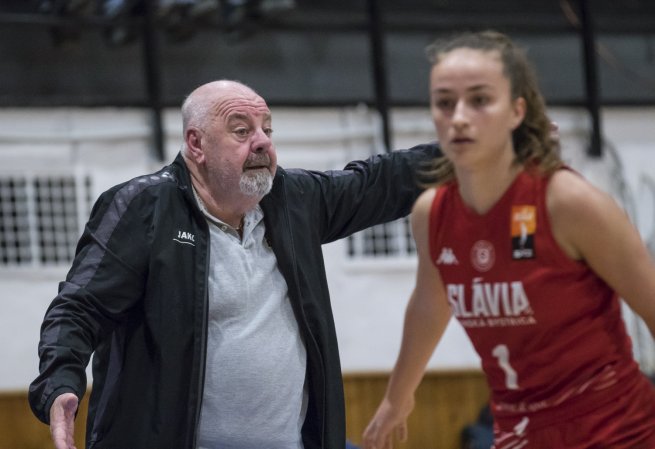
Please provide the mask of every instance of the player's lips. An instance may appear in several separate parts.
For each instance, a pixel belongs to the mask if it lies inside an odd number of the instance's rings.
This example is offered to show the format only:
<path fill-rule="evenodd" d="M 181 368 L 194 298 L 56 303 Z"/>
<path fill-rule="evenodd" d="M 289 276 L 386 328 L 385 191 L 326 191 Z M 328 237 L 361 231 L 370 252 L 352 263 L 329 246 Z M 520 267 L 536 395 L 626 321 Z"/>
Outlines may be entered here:
<path fill-rule="evenodd" d="M 475 141 L 471 138 L 467 137 L 456 137 L 451 140 L 451 143 L 456 144 L 462 144 L 471 143 Z"/>

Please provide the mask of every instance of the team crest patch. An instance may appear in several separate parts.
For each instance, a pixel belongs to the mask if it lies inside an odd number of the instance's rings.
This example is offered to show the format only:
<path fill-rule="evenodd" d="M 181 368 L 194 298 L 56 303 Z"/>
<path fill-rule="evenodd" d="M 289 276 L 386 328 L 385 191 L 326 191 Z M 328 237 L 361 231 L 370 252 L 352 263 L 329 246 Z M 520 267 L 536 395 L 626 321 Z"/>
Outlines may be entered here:
<path fill-rule="evenodd" d="M 485 272 L 493 267 L 495 260 L 495 250 L 493 246 L 490 242 L 483 240 L 478 240 L 473 246 L 471 250 L 471 261 L 473 266 L 480 272 Z"/>
<path fill-rule="evenodd" d="M 512 255 L 512 260 L 531 259 L 535 258 L 535 249 L 534 238 L 537 224 L 536 215 L 536 206 L 532 205 L 516 205 L 512 206 L 511 217 L 511 233 Z"/>

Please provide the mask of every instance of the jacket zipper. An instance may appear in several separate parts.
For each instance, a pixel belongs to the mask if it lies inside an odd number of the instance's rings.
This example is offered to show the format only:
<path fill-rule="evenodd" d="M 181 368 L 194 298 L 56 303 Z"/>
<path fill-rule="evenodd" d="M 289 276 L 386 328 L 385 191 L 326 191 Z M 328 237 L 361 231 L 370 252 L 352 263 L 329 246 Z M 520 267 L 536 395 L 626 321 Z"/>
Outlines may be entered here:
<path fill-rule="evenodd" d="M 207 323 L 208 311 L 208 299 L 207 282 L 204 282 L 203 302 L 202 327 L 202 332 L 200 354 L 201 359 L 200 364 L 198 387 L 198 397 L 195 409 L 195 426 L 192 435 L 192 442 L 191 449 L 195 449 L 197 445 L 198 434 L 201 412 L 202 400 L 204 393 L 204 382 L 206 367 L 206 353 L 208 325 Z M 209 265 L 209 253 L 207 253 L 205 265 L 206 274 L 208 273 Z"/>
<path fill-rule="evenodd" d="M 294 280 L 294 287 L 298 300 L 298 308 L 300 312 L 304 326 L 319 357 L 319 361 L 323 377 L 325 376 L 325 370 L 323 366 L 323 362 L 321 352 L 308 324 L 302 305 L 302 295 L 299 289 L 300 283 L 297 268 L 296 256 L 290 217 L 289 218 L 288 204 L 286 190 L 286 182 L 284 182 L 282 191 L 284 198 L 284 216 L 287 223 L 286 229 L 288 229 L 291 249 L 290 253 L 292 260 L 292 265 Z M 322 386 L 322 411 L 320 427 L 321 427 L 320 438 L 320 447 L 325 448 L 324 438 L 325 432 L 325 420 L 326 412 L 325 408 L 326 400 L 326 382 L 323 378 Z M 281 177 L 283 181 L 285 180 L 284 174 Z"/>
<path fill-rule="evenodd" d="M 203 282 L 203 307 L 201 329 L 202 333 L 200 350 L 199 354 L 200 358 L 200 366 L 198 374 L 198 395 L 194 412 L 194 427 L 191 433 L 191 444 L 189 449 L 196 449 L 197 445 L 199 427 L 201 411 L 202 401 L 204 393 L 204 382 L 206 367 L 206 352 L 208 325 L 208 283 L 206 279 Z M 209 272 L 210 253 L 209 252 L 209 240 L 208 229 L 204 227 L 206 245 L 205 246 L 206 253 L 205 258 L 205 277 L 207 277 Z M 202 212 L 195 206 L 195 202 L 190 199 L 187 194 L 187 199 L 192 205 L 192 209 L 197 217 Z M 205 223 L 203 215 L 201 223 Z"/>

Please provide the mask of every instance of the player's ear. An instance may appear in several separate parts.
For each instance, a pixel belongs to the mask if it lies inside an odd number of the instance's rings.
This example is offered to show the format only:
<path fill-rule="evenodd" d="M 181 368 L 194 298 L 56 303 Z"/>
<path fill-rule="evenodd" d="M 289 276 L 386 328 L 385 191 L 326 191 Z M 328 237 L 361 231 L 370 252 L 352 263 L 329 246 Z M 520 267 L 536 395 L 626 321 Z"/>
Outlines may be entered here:
<path fill-rule="evenodd" d="M 523 97 L 519 97 L 514 100 L 512 104 L 513 116 L 511 126 L 512 131 L 519 127 L 525 117 L 526 111 L 526 101 Z"/>

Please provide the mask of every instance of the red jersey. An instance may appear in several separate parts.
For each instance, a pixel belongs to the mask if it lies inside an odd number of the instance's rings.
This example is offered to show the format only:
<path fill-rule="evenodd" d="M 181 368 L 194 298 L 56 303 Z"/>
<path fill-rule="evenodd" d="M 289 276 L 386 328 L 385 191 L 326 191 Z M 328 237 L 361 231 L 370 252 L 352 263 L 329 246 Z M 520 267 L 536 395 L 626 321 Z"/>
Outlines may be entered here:
<path fill-rule="evenodd" d="M 480 357 L 492 394 L 492 409 L 498 426 L 510 428 L 528 417 L 532 429 L 586 413 L 619 397 L 642 376 L 632 354 L 632 345 L 622 319 L 619 300 L 615 292 L 584 263 L 570 259 L 561 249 L 552 235 L 546 204 L 546 190 L 549 177 L 524 172 L 520 173 L 498 202 L 485 214 L 476 214 L 462 202 L 455 181 L 438 188 L 430 214 L 430 254 L 442 278 L 452 312 L 465 329 Z"/>

